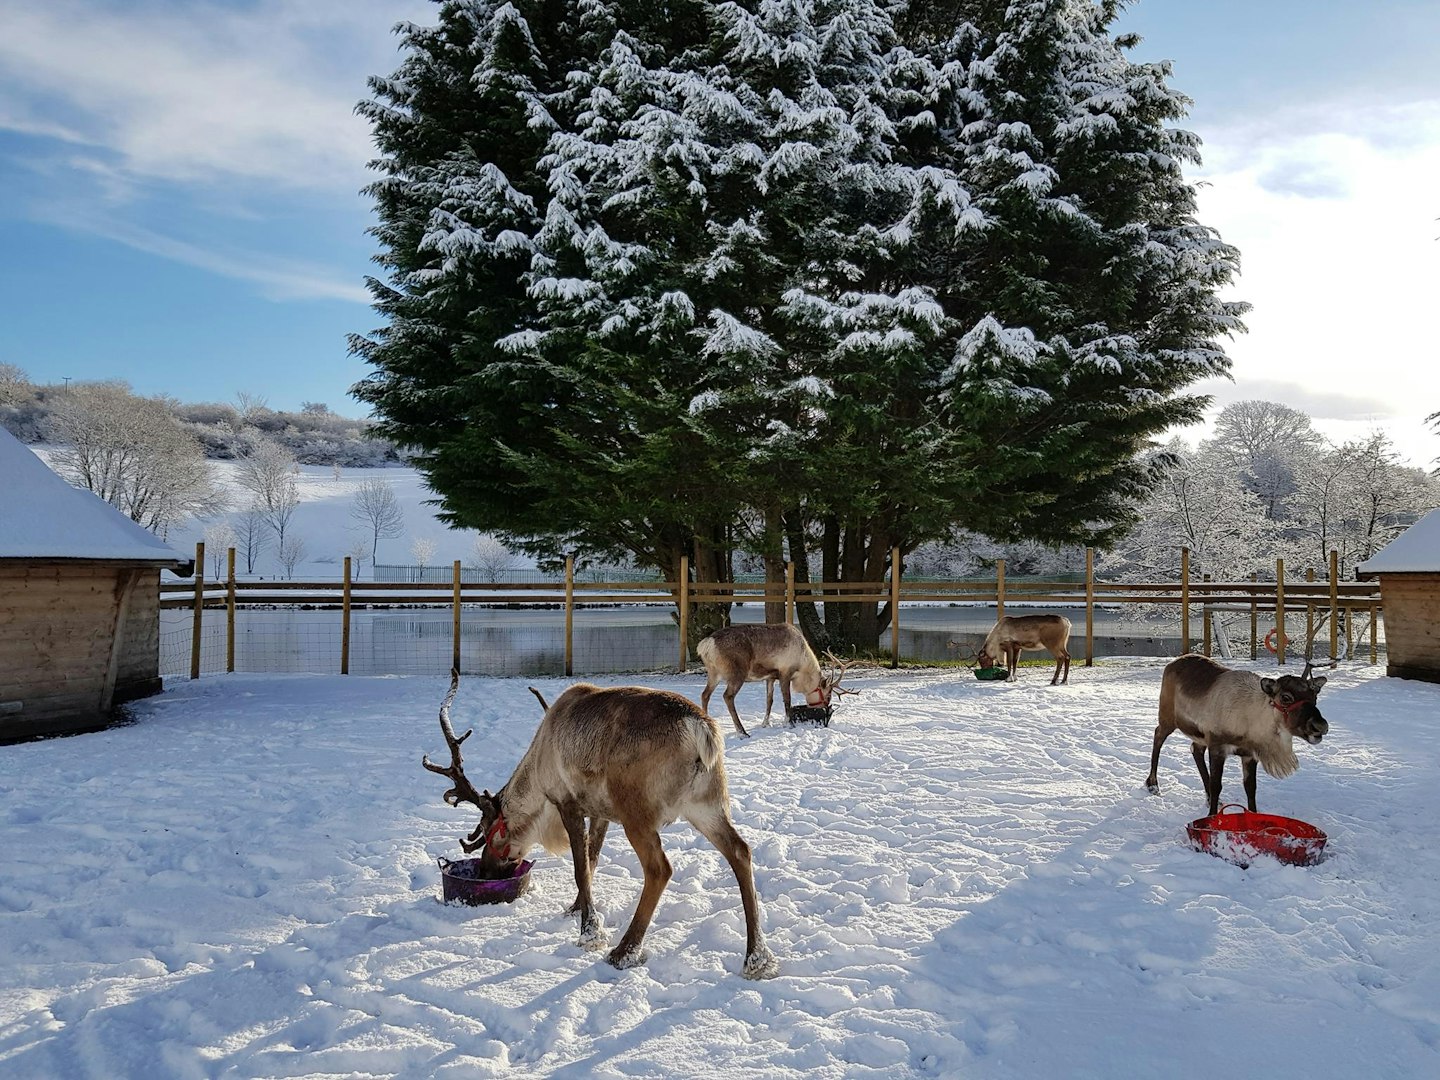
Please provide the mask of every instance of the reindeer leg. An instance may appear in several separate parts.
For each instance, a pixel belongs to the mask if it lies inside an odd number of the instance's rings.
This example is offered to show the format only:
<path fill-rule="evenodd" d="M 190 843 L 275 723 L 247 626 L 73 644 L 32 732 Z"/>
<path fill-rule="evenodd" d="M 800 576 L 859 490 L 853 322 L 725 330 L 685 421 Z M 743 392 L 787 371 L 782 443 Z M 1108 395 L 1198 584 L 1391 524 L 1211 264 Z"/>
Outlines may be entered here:
<path fill-rule="evenodd" d="M 718 674 L 714 674 L 707 672 L 707 682 L 701 696 L 701 708 L 708 716 L 709 710 L 708 705 L 714 690 L 718 684 L 719 678 Z"/>
<path fill-rule="evenodd" d="M 1162 718 L 1161 722 L 1156 727 L 1153 740 L 1150 772 L 1146 780 L 1146 789 L 1153 794 L 1159 795 L 1158 776 L 1158 762 L 1162 746 L 1169 736 L 1175 730 L 1173 725 L 1167 725 Z"/>
<path fill-rule="evenodd" d="M 753 866 L 750 848 L 727 817 L 720 816 L 716 818 L 688 818 L 692 825 L 714 845 L 726 859 L 735 875 L 740 891 L 746 924 L 746 952 L 742 973 L 746 978 L 757 979 L 773 977 L 779 973 L 779 963 L 765 942 L 763 930 L 760 925 L 760 910 L 753 879 Z"/>
<path fill-rule="evenodd" d="M 607 961 L 617 968 L 624 968 L 643 963 L 646 958 L 641 945 L 661 896 L 672 875 L 671 865 L 662 848 L 659 833 L 653 826 L 631 825 L 625 824 L 625 833 L 639 860 L 644 872 L 644 886 L 633 917 L 620 942 L 607 956 Z"/>
<path fill-rule="evenodd" d="M 592 878 L 610 823 L 608 819 L 591 816 L 588 835 L 588 856 Z"/>
<path fill-rule="evenodd" d="M 594 949 L 603 945 L 605 939 L 601 923 L 594 911 L 591 890 L 591 875 L 593 864 L 588 853 L 584 814 L 577 803 L 570 801 L 558 806 L 558 810 L 570 841 L 578 895 L 566 914 L 579 914 L 580 932 L 579 944 L 586 949 Z"/>
<path fill-rule="evenodd" d="M 1210 793 L 1211 778 L 1209 769 L 1206 760 L 1206 752 L 1203 744 L 1192 743 L 1192 754 L 1202 781 L 1202 786 L 1208 801 Z"/>
<path fill-rule="evenodd" d="M 770 727 L 770 718 L 773 705 L 774 691 L 776 679 L 773 677 L 767 677 L 765 682 L 766 690 L 766 707 L 765 718 L 762 726 Z"/>
<path fill-rule="evenodd" d="M 1211 785 L 1209 814 L 1214 815 L 1219 812 L 1219 803 L 1222 786 L 1222 777 L 1226 756 L 1223 746 L 1215 745 L 1209 749 L 1209 760 Z"/>
<path fill-rule="evenodd" d="M 1257 785 L 1257 760 L 1252 757 L 1242 758 L 1243 766 L 1243 783 L 1248 803 L 1248 808 L 1252 813 L 1257 811 L 1256 799 Z"/>
<path fill-rule="evenodd" d="M 733 683 L 727 683 L 726 689 L 723 696 L 726 705 L 732 717 L 736 730 L 743 736 L 748 737 L 748 732 L 741 722 L 734 702 L 741 684 Z"/>

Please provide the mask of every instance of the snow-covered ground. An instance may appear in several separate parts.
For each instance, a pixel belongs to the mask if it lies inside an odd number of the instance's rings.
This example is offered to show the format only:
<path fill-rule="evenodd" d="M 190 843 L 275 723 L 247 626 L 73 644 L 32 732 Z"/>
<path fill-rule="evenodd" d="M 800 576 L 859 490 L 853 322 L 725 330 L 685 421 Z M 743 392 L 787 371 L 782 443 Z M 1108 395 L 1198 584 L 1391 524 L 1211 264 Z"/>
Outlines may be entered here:
<path fill-rule="evenodd" d="M 1262 859 L 1245 869 L 1188 848 L 1183 825 L 1205 810 L 1186 742 L 1176 735 L 1162 755 L 1160 798 L 1143 790 L 1162 660 L 1129 659 L 1073 671 L 1069 687 L 1049 687 L 1043 668 L 1026 668 L 1016 685 L 981 683 L 964 671 L 860 674 L 829 729 L 758 728 L 749 740 L 726 734 L 735 823 L 752 844 L 769 940 L 784 966 L 773 981 L 740 978 L 743 925 L 734 881 L 719 855 L 682 822 L 664 833 L 675 874 L 648 936 L 648 964 L 621 972 L 577 946 L 569 862 L 540 853 L 529 893 L 510 906 L 442 905 L 436 857 L 455 857 L 475 814 L 443 805 L 444 780 L 420 769 L 421 753 L 444 753 L 436 717 L 445 679 L 234 675 L 169 683 L 165 694 L 135 706 L 135 724 L 101 734 L 0 748 L 0 1077 L 12 1078 L 367 1077 L 1132 1077 L 1218 1076 L 1415 1078 L 1440 1075 L 1440 754 L 1435 737 L 1440 687 L 1385 678 L 1368 665 L 1334 671 L 1320 699 L 1332 732 L 1286 781 L 1260 776 L 1260 810 L 1307 819 L 1330 834 L 1326 861 L 1304 869 Z M 508 776 L 540 718 L 525 681 L 464 679 L 454 718 L 477 732 L 466 748 L 470 778 L 493 789 Z M 612 931 L 623 930 L 639 890 L 638 862 L 613 829 L 598 871 L 597 898 Z M 703 684 L 695 675 L 646 680 L 696 696 Z M 755 717 L 764 689 L 741 691 L 742 716 Z M 1238 767 L 1231 763 L 1226 794 L 1239 797 Z M 563 680 L 536 683 L 553 700 Z"/>

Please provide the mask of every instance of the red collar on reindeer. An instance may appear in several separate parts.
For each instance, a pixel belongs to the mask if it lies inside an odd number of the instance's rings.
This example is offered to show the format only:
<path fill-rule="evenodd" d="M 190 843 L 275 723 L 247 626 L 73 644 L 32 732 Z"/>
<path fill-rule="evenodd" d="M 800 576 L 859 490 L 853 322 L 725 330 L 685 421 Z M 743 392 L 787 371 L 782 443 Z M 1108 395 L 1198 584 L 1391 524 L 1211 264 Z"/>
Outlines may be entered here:
<path fill-rule="evenodd" d="M 1293 715 L 1306 704 L 1306 700 L 1302 698 L 1293 700 L 1289 705 L 1282 704 L 1272 698 L 1270 703 L 1275 709 L 1283 714 L 1288 718 L 1293 718 Z"/>
<path fill-rule="evenodd" d="M 511 845 L 508 839 L 508 826 L 502 813 L 497 813 L 495 819 L 485 833 L 484 840 L 487 849 L 498 859 L 505 861 L 513 861 L 511 854 Z M 503 843 L 504 847 L 502 852 L 498 844 Z"/>
<path fill-rule="evenodd" d="M 806 705 L 810 706 L 822 706 L 827 703 L 825 690 L 823 685 L 805 694 Z"/>

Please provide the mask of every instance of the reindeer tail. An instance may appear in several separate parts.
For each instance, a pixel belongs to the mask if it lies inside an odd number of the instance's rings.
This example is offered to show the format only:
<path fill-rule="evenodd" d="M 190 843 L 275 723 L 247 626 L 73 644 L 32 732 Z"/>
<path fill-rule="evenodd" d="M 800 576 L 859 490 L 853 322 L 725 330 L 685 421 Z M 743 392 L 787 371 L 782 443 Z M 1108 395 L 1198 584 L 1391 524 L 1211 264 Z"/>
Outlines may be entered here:
<path fill-rule="evenodd" d="M 715 721 L 706 715 L 697 712 L 688 718 L 689 730 L 694 746 L 696 758 L 703 770 L 708 771 L 714 768 L 723 756 L 723 742 Z"/>

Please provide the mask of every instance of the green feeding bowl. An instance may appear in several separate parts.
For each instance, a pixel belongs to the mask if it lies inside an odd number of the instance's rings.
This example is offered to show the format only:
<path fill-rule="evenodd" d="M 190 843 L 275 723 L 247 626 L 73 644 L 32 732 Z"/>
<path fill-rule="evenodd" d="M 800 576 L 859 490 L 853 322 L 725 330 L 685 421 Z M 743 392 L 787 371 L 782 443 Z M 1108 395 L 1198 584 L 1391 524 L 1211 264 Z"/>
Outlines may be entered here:
<path fill-rule="evenodd" d="M 1002 667 L 975 668 L 974 673 L 976 678 L 981 680 L 992 681 L 1001 680 L 1006 679 L 1009 673 L 1007 667 Z"/>

